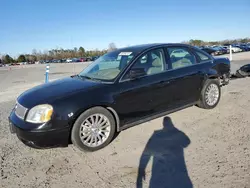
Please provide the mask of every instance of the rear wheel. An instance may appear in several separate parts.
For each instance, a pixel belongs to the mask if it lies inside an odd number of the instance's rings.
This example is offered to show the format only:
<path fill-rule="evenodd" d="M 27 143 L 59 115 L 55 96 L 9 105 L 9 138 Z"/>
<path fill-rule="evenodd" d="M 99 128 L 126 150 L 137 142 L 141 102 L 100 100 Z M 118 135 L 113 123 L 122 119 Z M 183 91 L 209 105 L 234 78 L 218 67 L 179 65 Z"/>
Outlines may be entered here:
<path fill-rule="evenodd" d="M 198 106 L 201 108 L 208 109 L 212 109 L 216 107 L 220 100 L 221 94 L 221 90 L 219 81 L 215 79 L 208 79 L 205 83 L 201 92 L 200 99 L 198 103 Z"/>
<path fill-rule="evenodd" d="M 74 124 L 73 129 L 72 127 L 71 137 L 72 143 L 78 148 L 83 151 L 95 151 L 100 149 L 108 145 L 111 141 L 114 136 L 116 128 L 115 121 L 112 115 L 109 111 L 104 108 L 100 107 L 95 107 L 88 110 L 81 114 Z"/>

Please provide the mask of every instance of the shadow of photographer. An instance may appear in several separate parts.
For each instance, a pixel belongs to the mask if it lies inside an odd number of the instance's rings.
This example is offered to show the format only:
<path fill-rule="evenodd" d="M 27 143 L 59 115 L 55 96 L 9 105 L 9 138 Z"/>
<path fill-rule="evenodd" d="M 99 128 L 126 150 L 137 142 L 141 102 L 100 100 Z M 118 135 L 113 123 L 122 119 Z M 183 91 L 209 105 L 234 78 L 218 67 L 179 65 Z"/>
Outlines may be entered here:
<path fill-rule="evenodd" d="M 155 131 L 149 140 L 141 156 L 140 161 L 138 172 L 136 188 L 143 188 L 143 181 L 146 177 L 145 170 L 148 163 L 151 157 L 153 158 L 152 170 L 149 188 L 192 188 L 193 186 L 191 181 L 189 177 L 185 162 L 184 153 L 184 149 L 190 144 L 190 140 L 186 134 L 174 127 L 174 126 L 170 117 L 165 117 L 163 121 L 163 129 Z"/>

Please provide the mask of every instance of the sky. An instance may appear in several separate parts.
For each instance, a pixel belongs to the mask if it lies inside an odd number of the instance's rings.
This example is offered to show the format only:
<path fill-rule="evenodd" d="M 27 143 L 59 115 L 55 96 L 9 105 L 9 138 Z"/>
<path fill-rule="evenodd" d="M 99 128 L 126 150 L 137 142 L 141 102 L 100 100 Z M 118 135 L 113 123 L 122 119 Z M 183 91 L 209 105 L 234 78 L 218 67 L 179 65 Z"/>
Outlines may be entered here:
<path fill-rule="evenodd" d="M 250 37 L 250 0 L 161 0 L 0 0 L 1 11 L 0 20 L 1 25 L 0 32 L 0 54 L 8 54 L 15 56 L 25 53 L 31 53 L 33 49 L 44 51 L 56 48 L 72 48 L 82 46 L 87 50 L 92 50 L 97 48 L 101 50 L 107 48 L 109 43 L 114 42 L 118 48 L 132 45 L 148 43 L 156 43 L 179 42 L 192 39 L 211 40 L 209 41 Z"/>

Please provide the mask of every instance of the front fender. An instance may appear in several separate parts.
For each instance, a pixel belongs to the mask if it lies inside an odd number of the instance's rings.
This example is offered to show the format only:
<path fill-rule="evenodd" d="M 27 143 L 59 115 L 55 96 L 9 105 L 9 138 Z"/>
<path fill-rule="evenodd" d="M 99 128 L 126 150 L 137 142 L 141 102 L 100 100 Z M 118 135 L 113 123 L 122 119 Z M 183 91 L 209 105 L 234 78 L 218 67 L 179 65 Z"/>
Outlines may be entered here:
<path fill-rule="evenodd" d="M 55 106 L 55 112 L 57 115 L 57 119 L 60 119 L 68 122 L 68 125 L 71 126 L 74 121 L 79 117 L 79 115 L 88 109 L 92 107 L 99 106 L 105 107 L 109 107 L 113 108 L 114 101 L 112 97 L 113 96 L 107 95 L 102 91 L 97 91 L 95 92 L 90 92 L 92 93 L 86 92 L 80 92 L 76 94 L 69 96 L 66 98 L 54 102 L 53 106 Z"/>

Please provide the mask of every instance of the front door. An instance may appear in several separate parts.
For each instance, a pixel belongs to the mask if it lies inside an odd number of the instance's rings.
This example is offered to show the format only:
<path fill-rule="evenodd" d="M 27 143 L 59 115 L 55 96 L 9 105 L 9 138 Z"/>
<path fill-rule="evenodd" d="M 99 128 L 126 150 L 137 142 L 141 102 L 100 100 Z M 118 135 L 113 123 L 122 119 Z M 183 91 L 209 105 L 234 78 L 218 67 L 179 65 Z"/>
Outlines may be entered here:
<path fill-rule="evenodd" d="M 147 52 L 140 57 L 132 66 L 122 78 L 118 84 L 120 88 L 120 93 L 118 93 L 114 96 L 115 102 L 115 108 L 120 118 L 121 125 L 128 124 L 154 114 L 157 113 L 156 108 L 157 104 L 164 101 L 163 97 L 166 97 L 163 92 L 166 89 L 163 87 L 162 76 L 164 73 L 166 64 L 165 59 L 164 51 L 161 47 Z M 129 74 L 131 70 L 140 68 L 145 71 L 145 75 L 137 78 L 138 79 L 131 80 Z"/>

